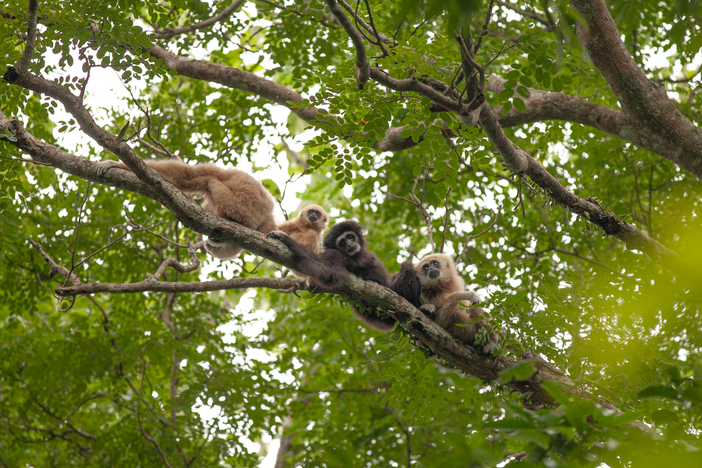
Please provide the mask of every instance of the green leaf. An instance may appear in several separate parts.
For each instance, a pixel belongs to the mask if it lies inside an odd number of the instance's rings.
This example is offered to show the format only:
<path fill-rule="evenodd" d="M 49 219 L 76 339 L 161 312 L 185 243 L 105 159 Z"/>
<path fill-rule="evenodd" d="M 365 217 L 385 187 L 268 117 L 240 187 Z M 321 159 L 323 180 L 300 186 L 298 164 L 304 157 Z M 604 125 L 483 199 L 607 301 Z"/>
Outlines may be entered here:
<path fill-rule="evenodd" d="M 500 371 L 497 382 L 503 384 L 511 382 L 513 378 L 516 381 L 521 381 L 528 380 L 536 371 L 535 364 L 536 366 L 536 360 L 525 360 L 514 365 L 504 370 Z"/>
<path fill-rule="evenodd" d="M 678 399 L 679 392 L 673 388 L 664 386 L 650 386 L 640 391 L 637 397 L 639 399 L 655 397 L 659 397 L 671 399 Z"/>

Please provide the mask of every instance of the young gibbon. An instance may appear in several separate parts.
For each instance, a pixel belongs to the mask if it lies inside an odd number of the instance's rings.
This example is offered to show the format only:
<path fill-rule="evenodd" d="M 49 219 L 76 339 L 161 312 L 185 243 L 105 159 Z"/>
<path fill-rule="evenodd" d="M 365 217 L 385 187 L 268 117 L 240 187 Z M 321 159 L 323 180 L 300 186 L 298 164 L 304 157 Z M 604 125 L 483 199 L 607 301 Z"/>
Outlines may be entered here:
<path fill-rule="evenodd" d="M 332 288 L 338 287 L 347 281 L 349 272 L 365 280 L 375 282 L 391 289 L 406 299 L 416 307 L 420 306 L 420 284 L 411 261 L 404 262 L 397 273 L 390 275 L 375 254 L 369 251 L 363 233 L 363 228 L 357 221 L 344 221 L 333 226 L 323 241 L 324 250 L 318 254 L 278 231 L 272 231 L 270 235 L 286 244 L 299 261 L 299 270 L 322 286 Z M 362 312 L 356 307 L 352 306 L 355 313 L 370 326 L 378 330 L 387 332 L 393 329 L 396 320 L 390 316 L 379 316 L 379 311 L 374 307 Z"/>
<path fill-rule="evenodd" d="M 322 249 L 322 232 L 327 228 L 328 218 L 327 212 L 321 207 L 315 204 L 311 204 L 303 208 L 295 219 L 286 221 L 280 224 L 276 228 L 277 231 L 281 231 L 297 242 L 307 247 L 317 254 L 321 253 Z"/>
<path fill-rule="evenodd" d="M 480 303 L 481 299 L 475 291 L 465 291 L 465 282 L 457 273 L 453 261 L 449 256 L 441 254 L 434 254 L 424 257 L 415 268 L 421 284 L 421 310 L 434 319 L 437 324 L 471 346 L 475 344 L 475 337 L 479 330 L 489 322 L 489 318 L 480 320 L 476 322 L 472 320 L 484 316 L 485 311 L 478 307 L 468 308 L 458 305 L 459 300 L 465 306 Z M 488 353 L 497 348 L 498 336 L 494 331 L 490 333 L 488 341 L 482 347 L 483 352 Z M 457 326 L 457 324 L 468 324 L 465 326 Z"/>
<path fill-rule="evenodd" d="M 160 160 L 156 161 L 145 161 L 148 166 L 158 172 L 163 179 L 185 192 L 204 194 L 206 200 L 201 207 L 213 214 L 266 234 L 276 228 L 273 213 L 275 202 L 272 196 L 259 181 L 249 174 L 237 169 L 225 169 L 210 163 L 190 165 L 174 160 Z M 229 244 L 216 242 L 208 238 L 205 243 L 205 248 L 211 255 L 222 260 L 228 260 L 237 256 L 243 249 Z M 129 169 L 123 164 L 117 161 L 107 160 L 99 163 L 98 178 L 112 168 Z"/>
<path fill-rule="evenodd" d="M 277 231 L 281 231 L 292 239 L 308 248 L 317 254 L 321 253 L 322 249 L 322 232 L 327 228 L 328 216 L 327 212 L 321 207 L 315 204 L 311 204 L 303 208 L 295 219 L 286 221 L 280 224 L 276 228 Z M 307 276 L 296 271 L 293 271 L 294 276 L 303 277 Z"/>

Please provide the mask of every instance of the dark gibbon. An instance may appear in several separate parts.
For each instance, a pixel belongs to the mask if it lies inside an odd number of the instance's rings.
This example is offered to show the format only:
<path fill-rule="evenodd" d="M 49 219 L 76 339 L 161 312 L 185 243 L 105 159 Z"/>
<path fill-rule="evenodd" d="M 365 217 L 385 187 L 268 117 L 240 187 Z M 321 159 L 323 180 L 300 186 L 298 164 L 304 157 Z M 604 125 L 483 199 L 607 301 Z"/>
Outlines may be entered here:
<path fill-rule="evenodd" d="M 145 161 L 148 166 L 158 172 L 163 179 L 185 192 L 203 194 L 205 199 L 202 207 L 210 213 L 266 234 L 275 229 L 276 225 L 273 214 L 275 202 L 272 196 L 264 186 L 250 174 L 237 169 L 225 169 L 210 163 L 191 165 L 175 160 L 161 160 L 157 161 Z M 243 249 L 229 244 L 216 242 L 208 238 L 205 242 L 205 249 L 213 256 L 222 260 L 228 260 L 237 256 Z M 112 168 L 129 169 L 123 164 L 117 161 L 107 160 L 99 163 L 98 178 Z"/>
<path fill-rule="evenodd" d="M 420 304 L 420 284 L 411 261 L 404 262 L 397 273 L 390 275 L 375 254 L 368 250 L 361 225 L 355 221 L 344 221 L 333 226 L 323 240 L 324 250 L 319 254 L 277 231 L 272 232 L 271 235 L 286 244 L 299 262 L 299 271 L 308 276 L 315 282 L 324 287 L 333 288 L 339 287 L 347 281 L 349 272 L 364 280 L 375 282 L 396 292 L 418 308 Z M 375 308 L 360 311 L 357 307 L 352 306 L 357 315 L 373 328 L 386 332 L 392 330 L 396 321 L 391 317 L 378 315 L 379 311 Z"/>
<path fill-rule="evenodd" d="M 315 204 L 311 204 L 303 208 L 295 219 L 286 221 L 280 224 L 276 227 L 276 231 L 281 231 L 295 241 L 310 249 L 317 254 L 322 253 L 322 232 L 327 228 L 328 218 L 327 212 L 321 207 Z M 296 271 L 292 271 L 295 276 L 302 277 L 306 276 Z"/>
<path fill-rule="evenodd" d="M 474 322 L 473 320 L 484 316 L 484 309 L 477 307 L 466 307 L 482 302 L 476 291 L 465 291 L 465 282 L 457 272 L 451 258 L 443 254 L 432 254 L 423 258 L 415 268 L 421 284 L 421 309 L 440 326 L 467 344 L 474 346 L 476 341 L 476 335 L 491 319 L 485 318 Z M 497 348 L 498 338 L 498 333 L 491 331 L 486 343 L 481 346 L 483 352 L 488 353 Z M 460 327 L 456 324 L 468 324 Z"/>

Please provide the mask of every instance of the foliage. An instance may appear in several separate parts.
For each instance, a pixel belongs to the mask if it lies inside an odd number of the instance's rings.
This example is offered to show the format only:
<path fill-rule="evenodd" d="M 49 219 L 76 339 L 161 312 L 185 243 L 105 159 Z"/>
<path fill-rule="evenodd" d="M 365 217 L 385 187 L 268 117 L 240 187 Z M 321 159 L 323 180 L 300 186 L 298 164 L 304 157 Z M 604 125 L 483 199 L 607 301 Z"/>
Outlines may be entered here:
<path fill-rule="evenodd" d="M 600 400 L 585 399 L 546 383 L 559 408 L 524 407 L 525 398 L 503 386 L 510 377 L 527 378 L 534 370 L 530 362 L 488 383 L 452 369 L 400 329 L 386 336 L 363 327 L 340 297 L 264 290 L 187 294 L 104 294 L 57 303 L 51 292 L 66 279 L 49 274 L 47 264 L 27 240 L 36 240 L 51 257 L 89 282 L 140 282 L 168 257 L 187 258 L 186 242 L 196 240 L 165 208 L 150 199 L 18 160 L 28 158 L 0 136 L 0 343 L 0 463 L 4 466 L 258 466 L 270 439 L 293 435 L 289 466 L 513 466 L 699 466 L 702 375 L 699 285 L 668 270 L 557 205 L 534 182 L 511 175 L 482 130 L 464 126 L 456 114 L 431 112 L 429 100 L 416 94 L 393 92 L 371 80 L 361 92 L 354 78 L 354 50 L 323 2 L 247 2 L 233 15 L 208 27 L 160 40 L 145 32 L 198 24 L 226 8 L 224 1 L 51 0 L 40 7 L 40 33 L 30 72 L 57 80 L 80 95 L 90 71 L 113 68 L 131 92 L 122 102 L 104 99 L 98 84 L 88 80 L 86 103 L 101 125 L 117 134 L 129 121 L 149 146 L 130 141 L 144 158 L 172 153 L 190 161 L 251 168 L 285 191 L 287 177 L 304 174 L 304 189 L 284 196 L 324 205 L 335 220 L 357 218 L 367 228 L 369 245 L 392 273 L 405 258 L 430 252 L 430 239 L 453 255 L 468 285 L 486 298 L 486 309 L 509 338 L 500 353 L 518 358 L 524 346 L 539 353 Z M 512 141 L 540 161 L 568 190 L 596 202 L 695 263 L 702 261 L 699 180 L 672 162 L 598 129 L 557 119 L 504 129 Z M 476 60 L 509 81 L 500 94 L 486 93 L 490 106 L 524 112 L 531 88 L 586 97 L 590 102 L 617 109 L 620 104 L 577 41 L 572 29 L 578 20 L 565 2 L 518 2 L 525 10 L 550 8 L 563 23 L 557 32 L 498 4 Z M 390 38 L 387 57 L 367 42 L 372 63 L 395 77 L 416 76 L 451 83 L 461 61 L 453 33 L 460 24 L 478 36 L 489 1 L 369 2 L 376 28 Z M 688 120 L 702 125 L 696 90 L 700 40 L 698 3 L 611 0 L 612 14 L 634 58 L 651 80 L 682 74 L 693 81 L 662 82 Z M 143 50 L 156 43 L 181 56 L 195 56 L 262 76 L 307 96 L 292 109 L 321 109 L 310 125 L 291 112 L 281 124 L 281 109 L 263 97 L 204 80 L 180 77 Z M 18 117 L 35 137 L 94 161 L 112 156 L 85 141 L 73 146 L 69 137 L 82 129 L 55 101 L 3 83 L 0 87 L 1 111 Z M 170 282 L 282 274 L 276 265 L 247 254 L 230 265 L 212 261 L 194 273 L 166 272 Z M 0 67 L 16 64 L 23 52 L 26 23 L 26 4 L 3 7 L 0 28 Z M 373 149 L 393 126 L 414 145 L 393 153 Z M 661 435 L 656 442 L 624 424 L 641 418 Z M 305 147 L 298 161 L 282 150 L 281 141 Z M 406 201 L 414 191 L 428 211 L 430 230 L 420 210 Z M 155 228 L 137 233 L 129 219 Z M 669 59 L 664 65 L 651 61 L 662 53 Z M 524 462 L 510 456 L 524 450 Z M 368 21 L 364 3 L 357 10 Z"/>

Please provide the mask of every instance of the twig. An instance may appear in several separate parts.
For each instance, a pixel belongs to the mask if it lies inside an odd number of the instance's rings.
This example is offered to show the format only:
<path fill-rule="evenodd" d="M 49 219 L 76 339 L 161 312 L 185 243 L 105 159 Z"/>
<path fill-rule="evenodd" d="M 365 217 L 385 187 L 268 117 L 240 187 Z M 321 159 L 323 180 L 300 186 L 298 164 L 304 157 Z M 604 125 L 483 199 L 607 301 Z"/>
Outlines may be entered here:
<path fill-rule="evenodd" d="M 178 28 L 166 28 L 161 31 L 155 30 L 154 37 L 158 39 L 165 39 L 170 38 L 176 35 L 182 34 L 210 26 L 231 16 L 246 0 L 235 0 L 233 3 L 218 14 L 206 20 L 186 26 Z"/>
<path fill-rule="evenodd" d="M 75 260 L 75 255 L 77 247 L 77 243 L 79 235 L 79 230 L 81 222 L 83 211 L 93 185 L 92 182 L 89 182 L 86 191 L 83 201 L 81 205 L 77 216 L 74 237 L 74 243 L 71 255 L 71 267 L 63 285 L 65 287 L 71 274 L 72 274 L 76 267 Z"/>
<path fill-rule="evenodd" d="M 405 428 L 402 422 L 397 415 L 396 411 L 387 403 L 384 403 L 386 407 L 395 420 L 398 425 L 400 429 L 405 435 L 406 440 L 407 462 L 407 468 L 411 468 L 411 434 L 407 428 Z"/>
<path fill-rule="evenodd" d="M 515 6 L 514 6 L 507 2 L 502 0 L 496 0 L 496 3 L 502 6 L 512 10 L 523 16 L 531 18 L 543 24 L 549 28 L 554 26 L 548 19 L 536 13 L 527 11 Z"/>
<path fill-rule="evenodd" d="M 377 45 L 381 50 L 383 54 L 383 58 L 389 56 L 388 52 L 385 48 L 380 37 L 380 35 L 376 27 L 371 10 L 368 0 L 364 0 L 369 17 L 369 21 L 374 34 L 377 40 Z"/>
<path fill-rule="evenodd" d="M 355 21 L 363 27 L 367 31 L 371 33 L 375 33 L 377 38 L 378 38 L 379 42 L 392 43 L 390 42 L 394 42 L 388 38 L 381 33 L 377 33 L 377 31 L 374 31 L 374 28 L 364 21 L 345 0 L 339 0 L 339 4 L 351 14 L 354 16 Z M 381 47 L 383 47 L 379 44 L 375 44 Z"/>
<path fill-rule="evenodd" d="M 14 157 L 0 156 L 1 159 L 4 159 L 14 161 L 30 163 L 39 165 L 48 166 L 53 166 L 49 163 L 48 163 L 37 161 L 30 159 L 16 158 Z"/>
<path fill-rule="evenodd" d="M 444 249 L 447 232 L 447 228 L 449 216 L 449 196 L 452 190 L 452 187 L 449 187 L 447 191 L 445 202 L 445 216 L 443 230 L 442 241 L 440 246 L 439 253 L 443 253 Z"/>
<path fill-rule="evenodd" d="M 472 240 L 480 237 L 489 231 L 493 227 L 502 211 L 502 205 L 499 205 L 496 213 L 493 219 L 487 227 L 483 230 L 477 234 L 469 235 L 466 239 L 462 244 L 461 253 L 456 257 L 460 258 L 467 249 L 468 242 Z"/>
<path fill-rule="evenodd" d="M 142 425 L 141 419 L 137 415 L 136 417 L 137 421 L 141 432 L 145 439 L 153 444 L 167 468 L 173 468 L 166 458 L 164 453 L 159 445 L 154 438 L 149 435 L 144 429 Z"/>
<path fill-rule="evenodd" d="M 162 263 L 157 270 L 152 276 L 155 278 L 160 278 L 169 267 L 180 273 L 190 272 L 195 270 L 201 265 L 196 254 L 197 249 L 200 247 L 201 243 L 191 244 L 188 241 L 188 251 L 191 263 L 189 264 L 182 264 L 175 258 L 169 258 L 162 262 Z"/>
<path fill-rule="evenodd" d="M 487 12 L 485 21 L 484 21 L 480 35 L 477 40 L 474 49 L 474 54 L 477 54 L 481 46 L 482 41 L 483 37 L 487 34 L 489 25 L 491 20 L 492 11 L 495 1 L 496 0 L 490 0 Z"/>

